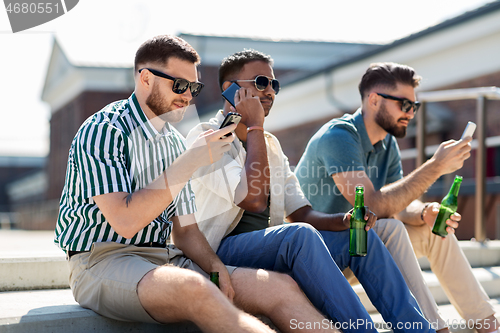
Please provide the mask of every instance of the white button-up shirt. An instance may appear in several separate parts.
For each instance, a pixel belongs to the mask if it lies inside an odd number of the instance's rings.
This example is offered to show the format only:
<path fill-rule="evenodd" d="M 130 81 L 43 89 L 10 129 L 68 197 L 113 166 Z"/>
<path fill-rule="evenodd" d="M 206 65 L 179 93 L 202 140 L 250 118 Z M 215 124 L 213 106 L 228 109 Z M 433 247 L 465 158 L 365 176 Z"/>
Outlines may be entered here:
<path fill-rule="evenodd" d="M 208 166 L 198 169 L 192 177 L 192 188 L 195 193 L 197 210 L 195 214 L 199 228 L 206 237 L 212 248 L 217 251 L 222 239 L 234 229 L 240 220 L 244 210 L 234 203 L 235 190 L 241 181 L 245 181 L 244 171 L 246 152 L 240 140 L 235 138 L 229 151 L 225 153 L 220 160 Z M 277 138 L 268 132 L 264 132 L 267 149 L 267 153 L 270 172 L 270 226 L 283 224 L 285 217 L 302 207 L 310 205 L 302 191 L 296 177 L 289 167 L 288 159 L 284 154 Z M 209 129 L 217 130 L 224 119 L 224 114 L 220 111 L 208 122 L 202 123 L 191 130 L 187 137 L 188 146 L 201 133 Z"/>

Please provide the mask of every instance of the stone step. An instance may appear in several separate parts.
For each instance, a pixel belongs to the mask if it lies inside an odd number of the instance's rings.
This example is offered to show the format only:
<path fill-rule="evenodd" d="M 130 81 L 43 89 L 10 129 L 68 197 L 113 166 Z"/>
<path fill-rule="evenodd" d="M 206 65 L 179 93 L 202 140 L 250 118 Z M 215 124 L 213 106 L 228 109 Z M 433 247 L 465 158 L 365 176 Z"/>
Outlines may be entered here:
<path fill-rule="evenodd" d="M 80 307 L 74 300 L 71 290 L 67 289 L 53 290 L 21 291 L 0 292 L 0 333 L 65 333 L 69 332 L 76 333 L 99 332 L 103 333 L 142 332 L 196 333 L 201 332 L 195 325 L 189 322 L 163 325 L 123 322 L 110 319 L 101 316 L 90 310 Z M 472 333 L 473 331 L 467 328 L 467 323 L 461 319 L 452 305 L 441 305 L 440 311 L 451 326 L 451 331 L 458 333 Z M 384 324 L 382 317 L 377 313 L 373 313 L 372 317 L 379 332 L 390 332 Z M 500 298 L 490 300 L 498 315 L 500 313 Z M 267 318 L 259 318 L 275 329 Z"/>
<path fill-rule="evenodd" d="M 83 308 L 76 303 L 70 289 L 19 291 L 0 292 L 0 333 L 77 333 L 98 332 L 102 333 L 143 332 L 195 333 L 202 332 L 192 323 L 188 322 L 163 325 L 123 322 L 103 317 L 90 310 Z M 275 326 L 265 317 L 258 318 L 278 332 Z M 376 327 L 383 327 L 383 321 L 375 316 L 379 321 Z M 382 328 L 379 333 L 391 332 Z"/>
<path fill-rule="evenodd" d="M 451 332 L 456 333 L 473 333 L 477 332 L 472 328 L 473 322 L 468 322 L 460 316 L 454 306 L 450 304 L 439 305 L 439 310 L 443 318 L 449 326 Z M 387 328 L 384 321 L 379 313 L 372 313 L 371 316 L 374 322 L 378 324 L 377 328 Z M 490 300 L 490 302 L 493 306 L 496 314 L 496 318 L 500 321 L 500 298 L 495 298 Z"/>
<path fill-rule="evenodd" d="M 67 288 L 69 272 L 64 253 L 53 244 L 53 232 L 46 231 L 0 230 L 0 291 L 15 290 L 27 290 L 61 288 Z M 461 241 L 460 245 L 473 267 L 481 267 L 500 266 L 500 241 L 489 241 L 483 244 L 478 242 L 466 241 Z M 419 260 L 424 270 L 430 268 L 425 258 Z M 486 267 L 481 275 L 492 275 Z M 425 273 L 429 280 L 433 280 L 432 273 Z M 442 291 L 436 287 L 436 293 L 442 295 Z M 443 297 L 437 295 L 440 303 Z"/>
<path fill-rule="evenodd" d="M 27 290 L 64 288 L 68 288 L 69 266 L 64 256 L 52 257 L 32 257 L 28 258 L 24 257 L 16 258 L 0 258 L 0 291 L 17 290 Z"/>
<path fill-rule="evenodd" d="M 0 333 L 7 333 L 78 333 L 99 332 L 103 333 L 110 332 L 148 332 L 197 333 L 201 332 L 193 323 L 182 323 L 162 325 L 123 322 L 103 317 L 90 310 L 80 307 L 75 301 L 70 289 L 60 289 L 58 290 L 49 290 L 0 292 Z"/>
<path fill-rule="evenodd" d="M 492 267 L 484 267 L 472 268 L 474 275 L 481 284 L 490 298 L 500 297 L 500 266 L 496 266 Z M 423 272 L 424 278 L 437 304 L 448 304 L 449 301 L 436 276 L 431 271 L 427 270 Z M 370 301 L 363 288 L 360 284 L 358 284 L 353 286 L 353 288 L 362 302 L 370 313 L 377 311 Z"/>
<path fill-rule="evenodd" d="M 0 333 L 79 333 L 98 332 L 103 333 L 114 332 L 118 333 L 127 332 L 148 332 L 190 333 L 201 333 L 200 329 L 194 324 L 190 322 L 175 323 L 162 325 L 119 321 L 103 317 L 88 309 L 82 308 L 74 299 L 70 289 L 19 291 L 0 292 Z M 262 316 L 257 317 L 275 330 L 279 332 L 269 319 Z"/>
<path fill-rule="evenodd" d="M 13 290 L 25 290 L 67 288 L 69 272 L 64 253 L 53 244 L 53 232 L 41 231 L 0 230 L 0 291 Z M 474 272 L 490 297 L 500 297 L 500 241 L 489 241 L 483 244 L 477 242 L 461 241 L 460 245 L 474 268 Z M 35 314 L 44 309 L 64 310 L 62 317 L 76 321 L 85 321 L 89 315 L 98 316 L 91 311 L 80 308 L 74 301 L 69 290 L 64 290 L 70 296 L 67 304 L 62 304 L 49 305 L 42 303 L 28 315 Z M 424 277 L 438 304 L 445 304 L 449 302 L 433 273 L 429 271 L 423 271 Z M 376 316 L 376 311 L 364 292 L 362 286 L 358 285 L 354 287 L 364 305 Z M 119 322 L 110 324 L 110 319 L 100 317 L 96 327 L 104 328 L 110 326 L 123 325 Z M 29 316 L 23 318 L 19 324 L 26 325 L 28 333 L 29 322 L 36 322 L 37 319 L 31 320 Z M 46 325 L 50 328 L 52 318 L 50 313 L 41 315 L 47 319 Z M 188 324 L 178 332 L 189 332 L 193 331 L 192 325 Z M 35 291 L 24 291 L 36 299 Z M 424 268 L 428 268 L 428 263 L 424 260 L 420 260 Z M 15 301 L 4 303 L 1 299 L 0 304 L 14 304 L 20 301 Z M 137 324 L 137 332 L 145 328 Z M 7 332 L 5 327 L 1 326 L 0 332 Z M 58 292 L 55 290 L 47 290 L 48 294 Z M 0 293 L 4 297 L 10 293 Z M 68 309 L 65 305 L 74 306 Z M 31 297 L 26 301 L 31 303 Z M 87 311 L 84 316 L 81 311 Z M 36 329 L 36 323 L 32 328 Z M 482 265 L 487 267 L 477 267 Z M 0 313 L 5 312 L 0 309 Z M 7 317 L 11 319 L 16 317 Z"/>
<path fill-rule="evenodd" d="M 500 266 L 500 240 L 491 240 L 483 243 L 474 241 L 459 241 L 460 246 L 472 267 L 479 267 Z M 429 261 L 424 257 L 419 258 L 419 262 L 423 270 L 429 270 L 430 266 Z"/>
<path fill-rule="evenodd" d="M 68 288 L 68 282 L 69 270 L 64 253 L 53 244 L 54 232 L 52 231 L 0 230 L 0 291 L 13 290 L 26 290 L 56 288 Z"/>
<path fill-rule="evenodd" d="M 64 257 L 58 257 L 9 258 L 0 258 L 0 291 L 17 290 L 31 290 L 44 289 L 67 288 L 69 272 L 68 265 Z M 473 268 L 474 274 L 490 297 L 500 297 L 500 266 L 484 267 Z M 444 304 L 449 302 L 439 282 L 434 274 L 430 271 L 423 271 L 424 278 L 435 299 L 438 304 Z M 361 285 L 352 286 L 369 311 L 375 311 Z"/>

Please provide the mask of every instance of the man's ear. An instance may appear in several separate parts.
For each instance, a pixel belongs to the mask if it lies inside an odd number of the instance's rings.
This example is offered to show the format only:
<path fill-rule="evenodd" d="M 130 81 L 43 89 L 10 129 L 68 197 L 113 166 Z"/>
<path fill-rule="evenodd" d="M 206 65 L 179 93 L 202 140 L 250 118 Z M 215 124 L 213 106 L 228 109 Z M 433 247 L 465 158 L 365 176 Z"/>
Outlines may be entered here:
<path fill-rule="evenodd" d="M 225 91 L 231 84 L 231 82 L 229 81 L 225 81 L 222 86 L 222 90 Z"/>
<path fill-rule="evenodd" d="M 141 86 L 143 86 L 144 89 L 148 90 L 152 88 L 154 78 L 153 77 L 152 73 L 148 70 L 145 69 L 138 73 L 138 80 Z"/>
<path fill-rule="evenodd" d="M 377 108 L 379 103 L 380 103 L 380 98 L 381 98 L 377 93 L 373 92 L 371 92 L 367 97 L 367 102 L 369 106 L 373 108 Z"/>

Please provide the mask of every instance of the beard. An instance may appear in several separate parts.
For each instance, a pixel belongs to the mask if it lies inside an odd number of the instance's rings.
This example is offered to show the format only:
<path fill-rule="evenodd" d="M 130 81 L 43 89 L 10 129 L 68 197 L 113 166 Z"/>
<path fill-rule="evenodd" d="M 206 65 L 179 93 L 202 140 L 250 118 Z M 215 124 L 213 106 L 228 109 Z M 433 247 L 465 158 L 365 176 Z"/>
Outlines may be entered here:
<path fill-rule="evenodd" d="M 151 93 L 146 100 L 146 104 L 155 115 L 159 117 L 164 121 L 171 123 L 175 123 L 182 120 L 185 112 L 189 103 L 188 103 L 181 99 L 175 100 L 169 103 L 161 94 L 157 85 L 155 85 Z M 178 108 L 173 104 L 184 105 L 184 108 Z"/>
<path fill-rule="evenodd" d="M 399 120 L 406 120 L 406 118 L 401 118 L 394 122 L 392 118 L 389 114 L 385 106 L 385 102 L 383 102 L 380 107 L 378 112 L 375 117 L 376 123 L 387 132 L 397 138 L 404 138 L 406 135 L 407 127 L 403 125 L 398 125 Z"/>
<path fill-rule="evenodd" d="M 267 117 L 268 116 L 273 105 L 273 99 L 269 97 L 265 97 L 260 99 L 262 105 L 265 113 L 265 117 Z M 263 102 L 265 103 L 262 103 Z"/>

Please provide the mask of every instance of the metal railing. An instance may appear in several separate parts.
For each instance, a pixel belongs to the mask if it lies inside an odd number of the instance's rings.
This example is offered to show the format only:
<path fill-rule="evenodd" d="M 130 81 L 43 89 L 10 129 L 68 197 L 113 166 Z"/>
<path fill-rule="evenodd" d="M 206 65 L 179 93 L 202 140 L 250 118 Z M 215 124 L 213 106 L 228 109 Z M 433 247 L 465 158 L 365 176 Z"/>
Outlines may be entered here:
<path fill-rule="evenodd" d="M 425 139 L 426 133 L 425 129 L 426 117 L 426 111 L 425 104 L 429 102 L 442 102 L 467 99 L 476 99 L 476 123 L 477 127 L 475 133 L 477 142 L 476 165 L 476 176 L 475 215 L 475 239 L 481 242 L 486 240 L 485 223 L 485 208 L 486 186 L 486 102 L 488 99 L 495 100 L 500 100 L 500 88 L 496 87 L 481 87 L 479 88 L 458 89 L 427 92 L 422 92 L 418 93 L 418 98 L 423 104 L 417 116 L 417 134 L 416 138 L 417 152 L 417 166 L 421 165 L 426 161 L 425 146 Z"/>

